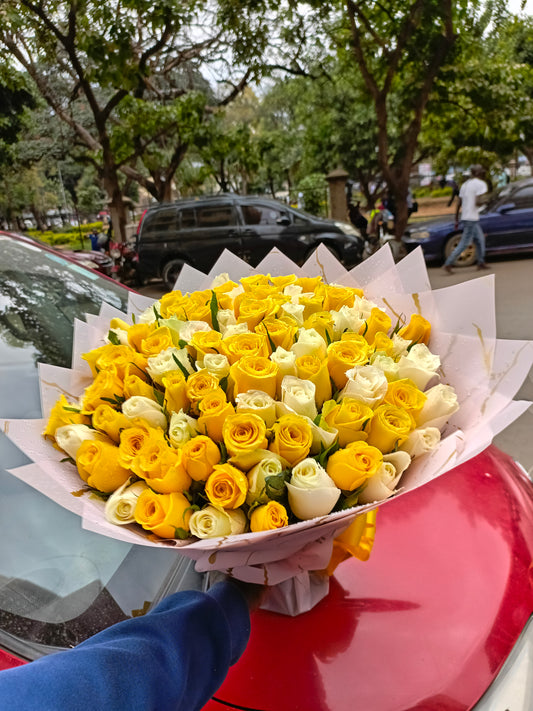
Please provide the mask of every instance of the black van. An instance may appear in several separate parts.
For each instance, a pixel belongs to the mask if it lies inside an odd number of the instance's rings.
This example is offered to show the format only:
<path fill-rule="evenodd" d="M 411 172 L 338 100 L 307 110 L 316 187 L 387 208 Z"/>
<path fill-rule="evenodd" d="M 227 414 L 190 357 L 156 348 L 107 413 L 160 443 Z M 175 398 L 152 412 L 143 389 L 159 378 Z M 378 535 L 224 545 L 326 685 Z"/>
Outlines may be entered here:
<path fill-rule="evenodd" d="M 148 209 L 142 218 L 136 239 L 136 245 L 139 258 L 138 275 L 141 281 L 152 278 L 162 278 L 169 290 L 173 287 L 184 262 L 204 272 L 208 272 L 226 248 L 253 266 L 257 265 L 275 246 L 299 265 L 303 264 L 311 252 L 322 242 L 348 268 L 362 261 L 363 240 L 359 233 L 351 224 L 318 218 L 268 198 L 225 194 L 212 197 L 182 200 L 174 203 L 159 204 Z"/>

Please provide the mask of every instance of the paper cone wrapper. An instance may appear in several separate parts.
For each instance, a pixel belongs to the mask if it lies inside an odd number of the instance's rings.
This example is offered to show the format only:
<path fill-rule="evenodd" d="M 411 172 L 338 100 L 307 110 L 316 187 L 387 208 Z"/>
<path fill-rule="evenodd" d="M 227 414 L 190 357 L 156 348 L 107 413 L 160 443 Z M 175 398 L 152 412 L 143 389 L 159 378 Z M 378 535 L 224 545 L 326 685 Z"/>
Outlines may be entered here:
<path fill-rule="evenodd" d="M 533 364 L 533 342 L 496 339 L 495 302 L 495 278 L 491 275 L 432 292 L 421 250 L 417 249 L 396 265 L 387 246 L 349 272 L 321 245 L 302 267 L 297 266 L 275 249 L 254 269 L 229 252 L 225 252 L 207 276 L 185 264 L 175 287 L 183 292 L 208 288 L 216 275 L 227 272 L 233 281 L 254 273 L 320 275 L 326 282 L 358 287 L 396 322 L 398 318 L 408 321 L 412 313 L 419 313 L 432 323 L 430 350 L 441 357 L 440 382 L 454 386 L 461 407 L 445 425 L 439 445 L 428 454 L 416 458 L 401 478 L 401 488 L 394 497 L 275 530 L 214 539 L 180 541 L 158 539 L 136 525 L 116 526 L 105 521 L 103 502 L 84 490 L 84 485 L 72 464 L 60 461 L 65 456 L 41 436 L 49 413 L 61 393 L 74 401 L 92 381 L 90 370 L 80 354 L 104 344 L 111 317 L 125 315 L 104 303 L 99 316 L 87 316 L 87 322 L 75 321 L 72 370 L 41 364 L 39 370 L 43 420 L 3 420 L 4 433 L 34 462 L 11 472 L 62 506 L 81 516 L 83 528 L 126 542 L 155 547 L 172 547 L 195 561 L 197 571 L 222 571 L 249 582 L 275 586 L 266 607 L 293 614 L 310 609 L 327 591 L 327 581 L 308 573 L 325 569 L 331 556 L 333 539 L 350 525 L 356 516 L 377 506 L 394 506 L 394 501 L 480 453 L 490 444 L 494 436 L 525 412 L 531 403 L 513 399 Z M 155 301 L 132 292 L 128 312 L 139 313 Z"/>

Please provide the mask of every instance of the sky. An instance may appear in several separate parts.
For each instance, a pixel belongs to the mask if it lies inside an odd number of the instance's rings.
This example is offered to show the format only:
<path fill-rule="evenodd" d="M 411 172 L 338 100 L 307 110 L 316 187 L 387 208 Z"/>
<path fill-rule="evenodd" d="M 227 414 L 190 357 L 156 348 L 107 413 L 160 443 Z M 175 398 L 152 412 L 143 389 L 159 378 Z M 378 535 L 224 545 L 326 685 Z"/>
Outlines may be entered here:
<path fill-rule="evenodd" d="M 508 9 L 514 13 L 519 13 L 521 5 L 521 0 L 507 0 Z M 525 12 L 528 14 L 533 14 L 533 0 L 527 0 L 525 7 Z"/>

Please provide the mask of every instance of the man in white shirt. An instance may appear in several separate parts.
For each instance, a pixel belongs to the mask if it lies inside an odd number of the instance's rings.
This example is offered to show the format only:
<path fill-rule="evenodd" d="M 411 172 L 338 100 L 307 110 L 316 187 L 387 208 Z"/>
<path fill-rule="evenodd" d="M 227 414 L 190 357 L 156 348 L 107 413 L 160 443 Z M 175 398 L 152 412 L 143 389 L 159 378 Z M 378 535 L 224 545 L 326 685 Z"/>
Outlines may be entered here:
<path fill-rule="evenodd" d="M 458 229 L 459 211 L 462 210 L 462 216 L 463 230 L 461 238 L 457 246 L 445 261 L 444 268 L 449 274 L 453 273 L 452 266 L 467 246 L 474 242 L 478 269 L 487 269 L 484 259 L 485 255 L 485 237 L 479 221 L 479 208 L 483 200 L 481 196 L 487 193 L 487 185 L 481 178 L 484 169 L 479 164 L 471 167 L 471 176 L 461 187 L 456 211 L 455 228 Z"/>

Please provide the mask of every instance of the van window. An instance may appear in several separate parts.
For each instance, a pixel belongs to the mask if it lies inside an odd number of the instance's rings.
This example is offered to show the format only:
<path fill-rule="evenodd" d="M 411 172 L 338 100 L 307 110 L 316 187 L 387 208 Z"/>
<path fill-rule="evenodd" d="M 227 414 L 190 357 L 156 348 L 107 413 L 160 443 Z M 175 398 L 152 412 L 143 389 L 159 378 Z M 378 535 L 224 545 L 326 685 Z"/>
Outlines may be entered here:
<path fill-rule="evenodd" d="M 275 207 L 257 204 L 247 204 L 241 206 L 242 211 L 245 224 L 250 225 L 276 225 L 278 219 L 282 216 L 287 216 L 286 212 L 280 210 Z"/>
<path fill-rule="evenodd" d="M 151 214 L 147 214 L 145 218 L 144 231 L 148 230 L 152 233 L 155 233 L 162 238 L 166 238 L 168 232 L 175 231 L 177 228 L 177 210 L 173 207 L 170 208 L 159 210 Z"/>
<path fill-rule="evenodd" d="M 180 210 L 181 220 L 181 228 L 183 229 L 192 228 L 196 227 L 196 217 L 194 208 L 188 208 Z"/>
<path fill-rule="evenodd" d="M 222 227 L 235 225 L 234 213 L 231 205 L 214 205 L 196 209 L 197 225 L 199 227 L 206 227 L 210 228 L 217 227 Z"/>

